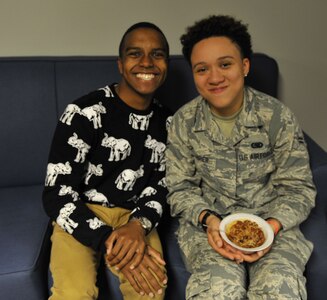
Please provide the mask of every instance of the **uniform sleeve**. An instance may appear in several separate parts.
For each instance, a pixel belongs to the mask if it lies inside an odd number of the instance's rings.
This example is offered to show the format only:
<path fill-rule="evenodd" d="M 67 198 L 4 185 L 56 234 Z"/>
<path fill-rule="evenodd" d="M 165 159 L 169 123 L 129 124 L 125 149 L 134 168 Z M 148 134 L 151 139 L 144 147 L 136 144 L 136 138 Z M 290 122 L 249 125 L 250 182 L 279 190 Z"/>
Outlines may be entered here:
<path fill-rule="evenodd" d="M 197 175 L 194 160 L 193 152 L 191 147 L 188 142 L 188 128 L 192 128 L 192 124 L 187 124 L 183 115 L 178 113 L 173 118 L 168 134 L 168 138 L 166 154 L 166 179 L 168 190 L 168 203 L 170 204 L 171 214 L 174 216 L 180 216 L 184 219 L 190 222 L 195 226 L 198 226 L 198 217 L 203 210 L 208 209 L 208 205 L 204 200 L 201 195 L 202 194 L 200 186 L 201 178 Z"/>
<path fill-rule="evenodd" d="M 316 192 L 309 163 L 309 158 L 307 149 L 303 134 L 295 117 L 287 108 L 284 108 L 281 117 L 282 125 L 277 135 L 274 150 L 274 156 L 277 169 L 272 175 L 272 180 L 274 187 L 277 191 L 278 197 L 272 204 L 270 211 L 270 216 L 279 220 L 282 224 L 284 229 L 288 229 L 301 223 L 308 217 L 310 210 L 314 207 Z"/>
<path fill-rule="evenodd" d="M 85 176 L 88 164 L 88 156 L 92 150 L 92 145 L 96 136 L 96 132 L 88 118 L 81 113 L 80 107 L 74 104 L 69 104 L 59 121 L 54 135 L 50 151 L 43 194 L 43 204 L 46 212 L 52 221 L 56 222 L 62 229 L 76 238 L 79 242 L 96 250 L 104 250 L 104 240 L 111 234 L 112 229 L 99 219 L 94 214 L 81 199 L 81 187 L 84 187 Z"/>

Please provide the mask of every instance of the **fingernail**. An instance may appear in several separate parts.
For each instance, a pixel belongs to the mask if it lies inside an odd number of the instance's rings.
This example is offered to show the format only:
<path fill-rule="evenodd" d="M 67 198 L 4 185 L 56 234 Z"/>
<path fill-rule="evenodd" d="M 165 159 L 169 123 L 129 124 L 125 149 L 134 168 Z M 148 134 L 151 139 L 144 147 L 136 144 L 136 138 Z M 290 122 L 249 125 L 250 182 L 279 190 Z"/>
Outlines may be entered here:
<path fill-rule="evenodd" d="M 149 293 L 149 295 L 152 299 L 154 296 L 154 294 L 153 293 Z"/>
<path fill-rule="evenodd" d="M 167 284 L 167 279 L 164 279 L 163 282 L 163 284 Z"/>
<path fill-rule="evenodd" d="M 117 270 L 118 272 L 119 269 L 116 265 L 115 270 Z"/>
<path fill-rule="evenodd" d="M 145 293 L 142 291 L 140 293 L 141 296 L 144 296 Z"/>
<path fill-rule="evenodd" d="M 163 290 L 161 289 L 160 288 L 157 292 L 158 294 L 162 294 Z"/>
<path fill-rule="evenodd" d="M 132 265 L 130 267 L 131 271 L 132 270 L 136 267 Z"/>

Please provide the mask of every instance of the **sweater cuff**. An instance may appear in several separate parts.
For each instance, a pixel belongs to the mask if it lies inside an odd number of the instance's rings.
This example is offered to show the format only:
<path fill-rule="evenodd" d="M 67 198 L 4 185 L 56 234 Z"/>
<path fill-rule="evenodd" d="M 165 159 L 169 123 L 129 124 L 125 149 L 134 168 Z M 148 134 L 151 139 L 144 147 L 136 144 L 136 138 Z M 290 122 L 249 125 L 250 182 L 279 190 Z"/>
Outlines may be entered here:
<path fill-rule="evenodd" d="M 150 221 L 151 225 L 151 228 L 147 231 L 147 235 L 153 228 L 157 227 L 158 223 L 159 223 L 160 217 L 152 208 L 144 207 L 141 209 L 138 207 L 132 211 L 130 215 L 130 219 L 133 218 L 142 219 L 140 218 L 145 218 Z"/>

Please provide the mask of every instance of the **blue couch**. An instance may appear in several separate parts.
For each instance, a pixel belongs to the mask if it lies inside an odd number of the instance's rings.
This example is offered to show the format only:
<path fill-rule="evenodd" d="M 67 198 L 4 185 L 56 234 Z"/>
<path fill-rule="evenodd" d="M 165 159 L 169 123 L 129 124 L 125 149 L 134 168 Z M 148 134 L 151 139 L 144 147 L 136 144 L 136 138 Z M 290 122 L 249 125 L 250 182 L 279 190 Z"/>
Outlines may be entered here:
<path fill-rule="evenodd" d="M 48 219 L 43 210 L 41 198 L 49 148 L 56 123 L 67 104 L 81 95 L 120 79 L 115 57 L 44 57 L 38 58 L 26 57 L 24 58 L 0 58 L 0 196 L 0 298 L 8 300 L 26 299 L 31 300 L 42 300 L 48 298 L 51 281 L 48 270 L 49 262 L 51 228 Z M 327 281 L 327 153 L 306 135 L 311 161 L 311 166 L 318 192 L 316 204 L 308 219 L 302 226 L 304 233 L 316 246 L 306 269 L 309 300 L 316 300 L 324 298 L 324 285 Z M 167 215 L 159 229 L 163 243 L 169 278 L 166 300 L 185 300 L 185 286 L 189 275 L 184 267 L 174 233 L 179 222 Z M 161 99 L 174 111 L 197 94 L 193 84 L 191 72 L 185 60 L 180 56 L 172 56 L 170 63 L 170 68 L 167 83 L 157 92 L 157 98 Z M 252 69 L 248 78 L 248 84 L 277 97 L 278 87 L 278 67 L 274 60 L 264 54 L 255 54 L 252 63 Z M 100 299 L 121 299 L 116 279 L 112 277 L 102 263 L 98 280 L 100 288 Z"/>

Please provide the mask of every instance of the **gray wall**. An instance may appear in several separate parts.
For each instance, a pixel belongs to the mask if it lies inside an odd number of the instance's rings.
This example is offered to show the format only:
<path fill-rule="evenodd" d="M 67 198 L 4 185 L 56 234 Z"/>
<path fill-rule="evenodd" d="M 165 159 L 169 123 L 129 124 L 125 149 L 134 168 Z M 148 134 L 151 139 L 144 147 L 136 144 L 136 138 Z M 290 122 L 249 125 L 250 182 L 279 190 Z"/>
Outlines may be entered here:
<path fill-rule="evenodd" d="M 180 54 L 179 38 L 186 27 L 195 21 L 211 14 L 231 14 L 249 24 L 249 29 L 253 38 L 254 50 L 274 57 L 279 63 L 281 77 L 279 98 L 292 109 L 297 116 L 303 129 L 327 151 L 327 95 L 323 87 L 327 82 L 327 47 L 326 20 L 327 1 L 321 0 L 205 0 L 135 0 L 131 1 L 119 0 L 0 0 L 0 35 L 1 39 L 0 56 L 99 55 L 116 55 L 120 38 L 125 29 L 133 23 L 144 20 L 156 23 L 166 34 L 171 46 L 171 54 Z"/>

